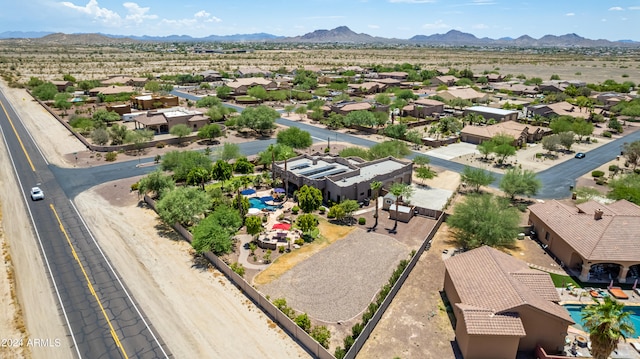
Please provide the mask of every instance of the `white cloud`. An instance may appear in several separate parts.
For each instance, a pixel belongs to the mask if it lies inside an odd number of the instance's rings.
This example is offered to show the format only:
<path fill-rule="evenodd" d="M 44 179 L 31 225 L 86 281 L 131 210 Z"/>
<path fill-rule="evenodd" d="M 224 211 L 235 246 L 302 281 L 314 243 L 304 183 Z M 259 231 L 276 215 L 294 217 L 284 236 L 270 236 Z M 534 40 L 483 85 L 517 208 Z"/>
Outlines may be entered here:
<path fill-rule="evenodd" d="M 484 24 L 476 24 L 471 26 L 473 27 L 471 28 L 476 29 L 488 29 L 489 27 L 488 25 Z"/>
<path fill-rule="evenodd" d="M 575 16 L 575 13 L 571 12 L 564 15 L 570 17 Z"/>
<path fill-rule="evenodd" d="M 390 3 L 410 3 L 414 4 L 423 3 L 432 3 L 437 1 L 435 0 L 389 0 Z"/>
<path fill-rule="evenodd" d="M 427 29 L 446 29 L 451 28 L 451 26 L 444 23 L 443 22 L 442 20 L 438 20 L 434 23 L 426 24 L 422 25 L 422 28 Z"/>
<path fill-rule="evenodd" d="M 140 24 L 146 20 L 151 20 L 159 18 L 157 15 L 147 14 L 151 8 L 147 7 L 141 7 L 137 4 L 132 2 L 126 2 L 122 5 L 129 11 L 125 18 L 128 21 L 133 22 L 137 24 Z"/>
<path fill-rule="evenodd" d="M 612 7 L 607 10 L 609 11 L 621 11 L 625 10 L 621 7 L 617 6 L 616 7 Z"/>
<path fill-rule="evenodd" d="M 223 21 L 220 18 L 213 16 L 209 13 L 204 10 L 202 10 L 194 14 L 194 18 L 204 20 L 202 21 L 210 23 L 213 22 L 219 22 Z"/>
<path fill-rule="evenodd" d="M 101 8 L 96 0 L 90 0 L 86 5 L 82 6 L 78 6 L 71 2 L 62 2 L 61 4 L 66 7 L 70 8 L 81 13 L 88 15 L 95 19 L 102 21 L 106 23 L 118 23 L 122 20 L 119 14 L 113 11 L 106 8 Z"/>
<path fill-rule="evenodd" d="M 378 29 L 381 27 L 378 25 L 372 24 L 367 26 L 369 27 L 368 28 L 374 29 Z"/>

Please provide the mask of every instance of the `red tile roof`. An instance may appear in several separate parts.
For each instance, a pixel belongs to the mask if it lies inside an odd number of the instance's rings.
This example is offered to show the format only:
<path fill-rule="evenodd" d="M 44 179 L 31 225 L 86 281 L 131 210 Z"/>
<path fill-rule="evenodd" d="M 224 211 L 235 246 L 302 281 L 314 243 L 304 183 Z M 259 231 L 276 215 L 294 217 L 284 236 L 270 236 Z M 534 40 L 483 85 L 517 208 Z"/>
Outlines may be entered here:
<path fill-rule="evenodd" d="M 589 261 L 636 261 L 640 256 L 640 247 L 637 240 L 640 229 L 640 207 L 626 200 L 622 200 L 612 204 L 606 205 L 591 201 L 578 205 L 574 208 L 554 200 L 543 203 L 538 203 L 529 207 L 531 213 L 535 215 L 585 259 Z M 602 219 L 596 220 L 593 215 L 597 209 L 603 210 Z"/>
<path fill-rule="evenodd" d="M 455 256 L 445 260 L 445 266 L 462 304 L 487 311 L 496 316 L 506 316 L 495 319 L 501 323 L 509 323 L 513 320 L 519 320 L 509 314 L 516 312 L 522 307 L 530 307 L 550 316 L 565 320 L 568 324 L 573 323 L 567 311 L 556 303 L 560 300 L 559 296 L 548 274 L 529 268 L 526 263 L 490 247 L 485 246 Z M 479 331 L 492 331 L 493 325 L 477 313 L 468 314 L 463 312 L 465 316 L 469 315 L 475 320 L 474 325 L 483 324 L 487 326 L 483 329 L 473 329 Z M 511 323 L 508 327 L 511 335 L 521 335 L 517 328 Z"/>

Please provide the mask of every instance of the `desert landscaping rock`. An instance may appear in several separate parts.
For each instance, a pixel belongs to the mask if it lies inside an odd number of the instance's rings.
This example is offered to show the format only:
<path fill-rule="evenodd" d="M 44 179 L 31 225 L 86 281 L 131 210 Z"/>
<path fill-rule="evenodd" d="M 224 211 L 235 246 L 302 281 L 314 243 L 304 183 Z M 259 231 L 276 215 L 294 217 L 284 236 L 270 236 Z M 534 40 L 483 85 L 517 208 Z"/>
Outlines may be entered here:
<path fill-rule="evenodd" d="M 401 259 L 408 259 L 409 249 L 392 238 L 381 234 L 368 233 L 361 229 L 357 229 L 345 238 L 334 243 L 326 249 L 293 268 L 278 279 L 257 289 L 274 299 L 284 297 L 292 308 L 306 313 L 312 318 L 328 322 L 346 321 L 360 314 L 368 305 L 382 286 L 387 282 L 391 274 Z"/>

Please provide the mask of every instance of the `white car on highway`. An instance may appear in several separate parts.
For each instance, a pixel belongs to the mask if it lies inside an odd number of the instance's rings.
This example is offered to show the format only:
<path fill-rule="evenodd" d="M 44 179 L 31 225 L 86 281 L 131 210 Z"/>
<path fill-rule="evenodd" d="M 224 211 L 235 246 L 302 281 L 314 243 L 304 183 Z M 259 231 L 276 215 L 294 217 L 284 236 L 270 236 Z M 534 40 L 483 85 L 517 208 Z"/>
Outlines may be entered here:
<path fill-rule="evenodd" d="M 38 187 L 32 187 L 30 193 L 31 198 L 33 201 L 42 200 L 46 197 L 44 197 L 44 192 Z"/>

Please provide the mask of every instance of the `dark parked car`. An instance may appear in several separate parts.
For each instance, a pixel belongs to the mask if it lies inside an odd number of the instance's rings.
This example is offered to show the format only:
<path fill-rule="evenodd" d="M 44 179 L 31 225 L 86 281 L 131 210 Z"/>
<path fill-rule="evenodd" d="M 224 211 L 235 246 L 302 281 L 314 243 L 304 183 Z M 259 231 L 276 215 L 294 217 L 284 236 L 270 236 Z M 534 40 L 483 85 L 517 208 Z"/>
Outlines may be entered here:
<path fill-rule="evenodd" d="M 581 159 L 586 157 L 585 153 L 579 152 L 577 154 L 576 152 L 575 158 Z"/>

